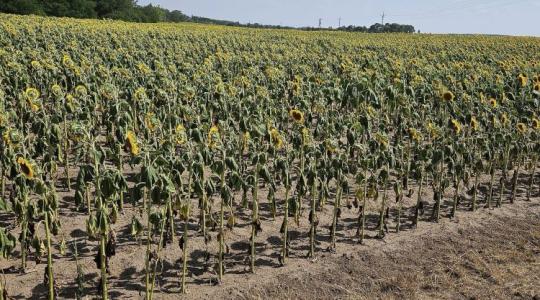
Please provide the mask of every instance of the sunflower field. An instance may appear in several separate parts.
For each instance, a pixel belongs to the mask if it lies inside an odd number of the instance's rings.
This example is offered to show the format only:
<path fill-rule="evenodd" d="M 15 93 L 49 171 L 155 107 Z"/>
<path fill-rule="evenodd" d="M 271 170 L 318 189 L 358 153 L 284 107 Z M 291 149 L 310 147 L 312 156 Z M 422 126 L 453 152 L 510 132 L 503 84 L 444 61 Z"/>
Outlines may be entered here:
<path fill-rule="evenodd" d="M 538 166 L 540 151 L 540 39 L 527 37 L 306 32 L 291 30 L 263 30 L 189 24 L 136 24 L 120 22 L 0 15 L 0 270 L 0 300 L 18 293 L 12 279 L 24 275 L 26 285 L 43 286 L 42 298 L 119 298 L 123 289 L 134 288 L 146 299 L 157 298 L 164 288 L 177 295 L 198 284 L 223 282 L 230 271 L 254 273 L 270 265 L 284 266 L 292 259 L 312 258 L 322 252 L 337 253 L 342 242 L 361 244 L 368 238 L 384 239 L 385 235 L 416 228 L 420 222 L 435 222 L 480 209 L 501 209 L 517 201 L 538 201 L 540 193 Z M 129 276 L 129 284 L 119 280 Z"/>

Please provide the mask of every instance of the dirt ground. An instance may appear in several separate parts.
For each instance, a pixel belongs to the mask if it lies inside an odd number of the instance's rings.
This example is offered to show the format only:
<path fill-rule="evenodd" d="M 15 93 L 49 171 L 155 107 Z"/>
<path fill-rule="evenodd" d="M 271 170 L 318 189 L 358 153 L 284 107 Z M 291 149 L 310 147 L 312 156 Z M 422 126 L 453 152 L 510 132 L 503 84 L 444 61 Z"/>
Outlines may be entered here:
<path fill-rule="evenodd" d="M 329 227 L 332 217 L 332 201 L 319 213 L 320 223 L 317 234 L 317 248 L 315 258 L 307 258 L 309 234 L 308 210 L 304 212 L 300 224 L 290 224 L 290 257 L 284 267 L 278 261 L 281 244 L 282 192 L 277 192 L 278 216 L 273 221 L 264 189 L 260 196 L 262 231 L 256 238 L 257 259 L 255 275 L 249 272 L 248 246 L 251 229 L 249 221 L 250 209 L 237 209 L 239 219 L 236 227 L 225 236 L 230 251 L 225 257 L 226 272 L 223 282 L 217 286 L 214 269 L 215 255 L 218 249 L 216 231 L 211 232 L 212 240 L 206 246 L 200 234 L 195 211 L 189 225 L 188 263 L 188 294 L 183 296 L 179 293 L 182 250 L 176 242 L 163 250 L 154 299 L 335 299 L 540 299 L 540 200 L 536 191 L 529 202 L 524 199 L 527 174 L 522 175 L 517 201 L 513 204 L 504 200 L 502 208 L 484 209 L 485 186 L 480 188 L 479 209 L 474 212 L 469 212 L 470 194 L 464 193 L 455 219 L 447 218 L 453 193 L 450 189 L 443 204 L 442 217 L 439 223 L 429 222 L 429 211 L 415 230 L 411 225 L 412 207 L 416 200 L 416 194 L 405 199 L 401 232 L 395 233 L 396 210 L 392 194 L 389 198 L 392 207 L 388 224 L 389 232 L 384 239 L 375 239 L 379 202 L 370 202 L 367 214 L 367 239 L 360 245 L 355 237 L 359 210 L 343 208 L 337 232 L 337 248 L 335 253 L 327 251 L 329 243 Z M 140 299 L 144 297 L 144 269 L 145 241 L 141 245 L 129 235 L 132 216 L 139 214 L 139 210 L 128 204 L 118 222 L 112 226 L 118 237 L 117 255 L 110 260 L 109 290 L 111 299 Z M 73 193 L 60 192 L 62 231 L 69 247 L 77 240 L 80 263 L 85 274 L 84 292 L 88 299 L 98 297 L 99 272 L 94 261 L 98 246 L 97 242 L 88 240 L 85 231 L 86 213 L 74 210 Z M 0 268 L 5 275 L 8 293 L 13 299 L 42 299 L 46 297 L 46 287 L 42 284 L 46 258 L 37 267 L 31 254 L 26 274 L 19 271 L 18 248 L 13 259 L 0 262 Z M 77 288 L 75 280 L 77 267 L 71 249 L 62 257 L 58 247 L 61 235 L 55 238 L 54 270 L 61 298 L 74 299 Z M 0 215 L 2 225 L 13 223 L 13 214 Z M 182 233 L 183 223 L 177 220 L 176 226 L 178 236 Z M 434 197 L 428 190 L 423 198 L 428 201 Z M 11 233 L 18 234 L 18 228 L 14 228 Z M 217 195 L 213 205 L 218 206 Z M 509 189 L 504 198 L 509 199 Z"/>

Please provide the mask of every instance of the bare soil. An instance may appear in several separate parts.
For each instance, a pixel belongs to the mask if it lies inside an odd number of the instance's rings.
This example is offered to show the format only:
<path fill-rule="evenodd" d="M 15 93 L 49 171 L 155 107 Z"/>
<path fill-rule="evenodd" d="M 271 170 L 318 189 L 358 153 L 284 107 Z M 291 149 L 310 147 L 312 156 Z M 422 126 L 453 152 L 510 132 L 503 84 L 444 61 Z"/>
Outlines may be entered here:
<path fill-rule="evenodd" d="M 320 222 L 317 234 L 317 251 L 314 259 L 307 259 L 309 241 L 308 202 L 299 224 L 290 224 L 291 246 L 290 257 L 284 267 L 278 261 L 281 244 L 281 234 L 283 191 L 277 192 L 278 214 L 275 220 L 271 216 L 264 189 L 260 196 L 262 231 L 257 237 L 256 274 L 250 274 L 248 247 L 251 230 L 249 218 L 251 210 L 237 208 L 238 222 L 233 230 L 227 232 L 226 239 L 230 251 L 225 258 L 226 272 L 223 282 L 218 286 L 214 269 L 217 250 L 217 231 L 211 231 L 212 240 L 206 246 L 200 233 L 195 211 L 189 225 L 188 255 L 189 259 L 188 294 L 181 298 L 190 299 L 400 299 L 540 299 L 540 201 L 537 184 L 529 202 L 525 198 L 528 175 L 523 173 L 516 203 L 508 203 L 510 190 L 505 191 L 503 206 L 499 208 L 485 209 L 485 185 L 479 190 L 479 210 L 469 212 L 471 194 L 463 193 L 457 216 L 453 219 L 446 218 L 451 208 L 452 189 L 446 194 L 439 223 L 430 222 L 428 210 L 417 228 L 412 228 L 411 221 L 416 194 L 404 201 L 401 232 L 395 233 L 396 209 L 393 194 L 389 195 L 391 210 L 387 233 L 384 239 L 375 238 L 380 202 L 370 201 L 367 210 L 367 237 L 361 245 L 355 236 L 358 225 L 358 209 L 344 206 L 337 232 L 337 248 L 335 252 L 327 252 L 333 204 L 330 200 L 319 214 Z M 110 260 L 109 290 L 111 299 L 140 299 L 144 297 L 145 239 L 139 242 L 130 236 L 130 223 L 133 216 L 139 216 L 140 209 L 127 204 L 124 213 L 112 227 L 118 238 L 117 254 Z M 85 224 L 88 214 L 74 210 L 73 192 L 64 192 L 60 186 L 62 232 L 70 247 L 76 241 L 85 277 L 84 292 L 88 299 L 98 298 L 99 272 L 93 258 L 98 250 L 98 243 L 87 238 Z M 0 269 L 4 272 L 9 295 L 15 299 L 44 299 L 47 293 L 43 281 L 46 259 L 36 266 L 32 254 L 26 273 L 20 273 L 19 247 L 13 259 L 0 261 Z M 180 297 L 180 277 L 182 251 L 177 242 L 184 224 L 177 219 L 177 241 L 162 251 L 163 264 L 159 267 L 155 295 L 155 299 L 175 299 Z M 77 266 L 71 250 L 61 256 L 58 246 L 62 236 L 54 238 L 54 270 L 61 298 L 75 299 L 77 287 L 76 282 Z M 2 214 L 0 220 L 3 225 L 15 222 L 13 214 Z M 429 190 L 422 197 L 432 203 L 433 196 Z M 214 212 L 220 203 L 217 195 L 214 200 Z M 15 228 L 11 232 L 18 235 L 19 229 Z M 198 199 L 192 199 L 195 208 Z"/>

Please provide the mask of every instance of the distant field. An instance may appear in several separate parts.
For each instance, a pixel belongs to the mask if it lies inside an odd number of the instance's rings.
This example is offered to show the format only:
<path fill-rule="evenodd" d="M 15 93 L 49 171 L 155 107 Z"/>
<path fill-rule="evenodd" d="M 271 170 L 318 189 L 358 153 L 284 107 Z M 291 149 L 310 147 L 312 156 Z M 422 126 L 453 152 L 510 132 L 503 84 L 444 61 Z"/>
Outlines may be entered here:
<path fill-rule="evenodd" d="M 15 298 L 176 298 L 187 291 L 190 298 L 500 298 L 540 298 L 538 217 L 540 197 L 540 38 L 465 35 L 381 34 L 255 29 L 193 24 L 148 24 L 6 15 L 0 13 L 0 300 Z"/>

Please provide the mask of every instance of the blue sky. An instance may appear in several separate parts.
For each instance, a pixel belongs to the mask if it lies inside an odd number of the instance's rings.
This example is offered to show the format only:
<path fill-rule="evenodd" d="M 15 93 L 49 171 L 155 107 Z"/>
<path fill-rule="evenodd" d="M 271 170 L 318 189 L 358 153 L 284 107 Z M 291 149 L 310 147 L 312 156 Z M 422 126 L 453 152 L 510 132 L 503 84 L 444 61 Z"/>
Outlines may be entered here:
<path fill-rule="evenodd" d="M 422 32 L 439 33 L 472 33 L 526 35 L 540 36 L 540 0 L 383 0 L 138 0 L 139 4 L 144 5 L 150 3 L 169 9 L 178 9 L 189 15 L 194 15 L 235 21 L 278 25 L 301 26 L 317 26 L 320 17 L 324 27 L 332 26 L 337 27 L 340 16 L 342 25 L 370 25 L 376 22 L 381 22 L 381 13 L 386 13 L 385 22 L 393 22 L 413 25 Z"/>

